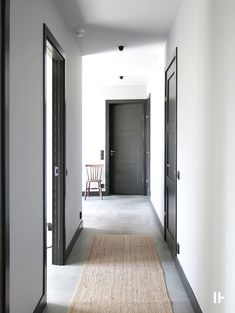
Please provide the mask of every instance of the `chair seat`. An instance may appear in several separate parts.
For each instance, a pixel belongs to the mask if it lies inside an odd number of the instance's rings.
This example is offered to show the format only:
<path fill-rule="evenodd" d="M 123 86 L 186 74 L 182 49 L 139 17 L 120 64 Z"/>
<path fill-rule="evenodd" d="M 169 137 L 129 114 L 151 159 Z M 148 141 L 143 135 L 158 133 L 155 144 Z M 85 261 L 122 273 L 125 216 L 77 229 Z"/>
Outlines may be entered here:
<path fill-rule="evenodd" d="M 85 182 L 101 182 L 103 180 L 100 179 L 98 180 L 88 180 Z"/>

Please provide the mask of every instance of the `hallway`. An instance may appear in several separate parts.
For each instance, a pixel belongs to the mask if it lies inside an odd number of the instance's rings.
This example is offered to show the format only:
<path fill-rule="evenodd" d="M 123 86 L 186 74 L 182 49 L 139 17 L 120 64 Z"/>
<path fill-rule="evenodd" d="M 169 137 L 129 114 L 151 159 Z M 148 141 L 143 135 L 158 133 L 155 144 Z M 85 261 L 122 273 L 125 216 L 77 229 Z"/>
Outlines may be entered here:
<path fill-rule="evenodd" d="M 170 298 L 173 304 L 174 313 L 194 313 L 190 304 L 167 246 L 164 241 L 147 198 L 143 196 L 111 196 L 106 198 L 102 201 L 95 197 L 88 198 L 87 201 L 83 201 L 83 213 L 84 227 L 68 260 L 67 265 L 63 267 L 53 266 L 48 266 L 48 306 L 43 313 L 66 313 L 68 305 L 80 276 L 81 271 L 90 241 L 93 235 L 114 234 L 145 234 L 153 236 L 156 243 L 158 254 L 165 274 L 166 282 Z"/>
<path fill-rule="evenodd" d="M 42 313 L 48 301 L 47 313 L 65 313 L 80 275 L 91 237 L 95 234 L 148 234 L 153 235 L 166 277 L 166 281 L 175 312 L 193 313 L 179 278 L 181 276 L 195 312 L 206 313 L 234 313 L 235 303 L 235 244 L 235 199 L 234 195 L 235 155 L 235 103 L 235 0 L 229 0 L 96 0 L 37 0 L 2 0 L 0 5 L 1 21 L 1 70 L 0 107 L 1 127 L 0 254 L 0 313 Z M 105 197 L 104 201 L 91 197 L 84 203 L 82 195 L 86 181 L 84 170 L 86 164 L 104 164 L 103 189 L 108 195 L 111 172 L 109 167 L 111 156 L 118 158 L 122 152 L 118 147 L 110 147 L 108 122 L 113 118 L 107 111 L 109 101 L 144 100 L 150 104 L 142 116 L 147 130 L 141 136 L 145 149 L 144 158 L 148 160 L 143 179 L 151 201 L 160 220 L 159 227 L 146 197 Z M 56 201 L 52 199 L 55 213 L 52 217 L 53 248 L 60 259 L 56 264 L 63 264 L 68 261 L 66 266 L 48 266 L 48 293 L 46 286 L 46 242 L 47 216 L 48 184 L 45 179 L 47 172 L 60 187 L 62 191 L 55 187 Z M 64 113 L 60 120 L 53 115 L 55 124 L 63 124 L 53 136 L 52 142 L 63 143 L 63 148 L 53 150 L 52 169 L 47 169 L 46 154 L 49 150 L 46 144 L 46 120 L 48 116 L 46 95 L 49 79 L 52 86 L 52 109 L 57 107 L 57 113 Z M 171 249 L 175 252 L 175 260 L 171 257 L 168 247 L 162 238 L 161 230 L 165 223 Z M 53 53 L 52 78 L 47 77 L 46 70 L 48 65 L 46 52 Z M 83 221 L 84 227 L 70 256 L 67 260 Z M 58 160 L 54 157 L 60 149 L 61 154 Z M 65 78 L 60 83 L 53 76 Z M 63 140 L 55 140 L 63 133 Z"/>

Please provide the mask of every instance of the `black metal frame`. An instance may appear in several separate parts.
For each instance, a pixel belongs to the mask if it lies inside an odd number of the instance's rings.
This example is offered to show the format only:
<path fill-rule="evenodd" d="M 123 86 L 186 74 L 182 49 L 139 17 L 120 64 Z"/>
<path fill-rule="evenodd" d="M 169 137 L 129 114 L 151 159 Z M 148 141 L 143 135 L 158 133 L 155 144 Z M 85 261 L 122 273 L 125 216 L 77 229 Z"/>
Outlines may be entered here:
<path fill-rule="evenodd" d="M 178 47 L 176 47 L 176 48 L 171 56 L 169 64 L 165 67 L 165 107 L 166 109 L 167 93 L 167 83 L 166 85 L 167 79 L 167 71 L 174 61 L 176 61 L 176 170 L 175 168 L 176 174 L 178 170 L 177 163 L 177 152 L 178 148 L 177 139 L 178 119 L 178 114 L 177 110 L 178 106 Z M 165 128 L 164 133 L 165 149 L 164 154 L 165 152 L 164 161 L 164 238 L 166 242 L 166 238 L 167 234 L 166 235 L 167 227 L 167 222 L 166 201 L 166 172 L 167 168 L 166 166 L 167 162 L 166 157 L 166 120 L 167 116 L 166 115 L 167 113 L 165 109 Z M 176 228 L 175 235 L 176 243 L 177 241 L 177 177 L 176 180 L 176 198 L 175 202 L 176 210 Z M 177 257 L 177 253 L 175 256 Z"/>
<path fill-rule="evenodd" d="M 150 199 L 151 195 L 151 150 L 151 94 L 149 94 L 149 96 L 145 102 L 146 102 L 145 109 L 145 126 L 144 124 L 145 130 L 145 183 L 145 192 L 149 199 Z M 149 188 L 148 190 L 148 186 L 149 184 Z M 149 165 L 149 170 L 148 168 Z"/>
<path fill-rule="evenodd" d="M 0 106 L 0 118 L 1 122 L 0 139 L 0 160 L 0 174 L 1 178 L 0 187 L 0 198 L 1 230 L 1 241 L 2 251 L 0 251 L 2 255 L 1 274 L 1 292 L 0 311 L 6 313 L 10 312 L 10 260 L 9 250 L 10 240 L 10 223 L 9 216 L 10 212 L 9 197 L 9 46 L 10 24 L 10 0 L 2 0 L 0 4 L 1 6 L 1 34 L 0 38 L 1 42 L 1 67 Z"/>
<path fill-rule="evenodd" d="M 111 105 L 116 104 L 124 104 L 128 103 L 131 104 L 135 103 L 142 104 L 146 107 L 146 101 L 150 100 L 148 99 L 123 99 L 121 100 L 106 100 L 106 125 L 105 146 L 105 195 L 110 195 L 110 152 L 109 154 L 110 148 L 110 109 Z M 144 135 L 144 172 L 145 190 L 145 194 L 146 192 L 146 141 L 146 133 Z M 146 120 L 144 123 L 144 131 L 146 132 Z M 145 108 L 143 112 L 146 112 Z"/>
<path fill-rule="evenodd" d="M 47 290 L 46 291 L 47 279 L 47 230 L 46 207 L 46 202 L 47 197 L 46 190 L 46 104 L 46 88 L 47 84 L 46 73 L 46 61 L 47 53 L 48 47 L 52 54 L 56 59 L 61 61 L 59 66 L 62 67 L 60 79 L 64 80 L 63 81 L 62 86 L 63 87 L 60 95 L 64 100 L 64 107 L 65 105 L 65 55 L 62 49 L 59 44 L 46 25 L 47 24 L 43 24 L 43 294 L 38 306 L 34 312 L 41 312 L 42 308 L 45 307 Z M 57 245 L 55 249 L 59 251 L 54 257 L 54 264 L 63 265 L 65 262 L 66 251 L 65 228 L 65 205 L 62 211 L 59 215 L 59 223 L 54 231 L 58 232 L 60 240 L 53 241 L 53 245 Z M 66 126 L 64 122 L 62 131 L 64 135 L 64 148 L 65 146 L 65 132 Z M 61 169 L 63 176 L 65 182 L 65 169 Z M 63 163 L 65 166 L 65 152 L 62 158 L 64 158 Z M 64 121 L 67 119 L 64 115 Z M 65 196 L 65 189 L 64 194 Z"/>

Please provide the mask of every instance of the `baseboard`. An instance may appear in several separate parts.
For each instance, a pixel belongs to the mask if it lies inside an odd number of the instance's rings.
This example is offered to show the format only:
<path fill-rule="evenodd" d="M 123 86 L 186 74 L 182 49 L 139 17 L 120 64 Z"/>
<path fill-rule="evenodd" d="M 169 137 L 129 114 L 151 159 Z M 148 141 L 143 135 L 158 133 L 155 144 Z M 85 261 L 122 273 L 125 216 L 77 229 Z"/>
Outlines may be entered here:
<path fill-rule="evenodd" d="M 41 298 L 38 304 L 33 313 L 42 313 L 44 310 L 46 306 L 46 295 L 44 294 Z"/>
<path fill-rule="evenodd" d="M 151 207 L 157 223 L 164 238 L 164 228 L 155 209 L 155 208 L 151 200 L 149 198 L 149 202 Z"/>
<path fill-rule="evenodd" d="M 98 191 L 92 191 L 90 192 L 90 196 L 93 196 L 91 197 L 96 196 L 96 197 L 100 196 Z M 105 191 L 102 192 L 103 196 L 108 196 L 108 193 Z M 85 194 L 84 190 L 82 193 L 82 196 L 86 195 Z M 89 198 L 88 195 L 87 198 Z"/>
<path fill-rule="evenodd" d="M 185 274 L 177 257 L 173 260 L 175 261 L 176 268 L 178 272 L 184 287 L 195 313 L 203 313 L 197 300 L 195 295 Z M 164 238 L 164 227 L 163 227 L 158 215 L 152 202 L 149 199 L 150 204 L 152 209 L 157 223 Z"/>
<path fill-rule="evenodd" d="M 195 313 L 203 313 L 198 302 L 196 297 L 184 272 L 178 259 L 179 258 L 175 258 L 175 264 L 180 277 L 185 289 L 191 304 L 193 308 Z"/>
<path fill-rule="evenodd" d="M 79 235 L 83 228 L 83 220 L 81 220 L 77 229 L 66 250 L 65 258 L 67 262 L 67 260 L 70 254 L 71 253 L 75 243 Z"/>

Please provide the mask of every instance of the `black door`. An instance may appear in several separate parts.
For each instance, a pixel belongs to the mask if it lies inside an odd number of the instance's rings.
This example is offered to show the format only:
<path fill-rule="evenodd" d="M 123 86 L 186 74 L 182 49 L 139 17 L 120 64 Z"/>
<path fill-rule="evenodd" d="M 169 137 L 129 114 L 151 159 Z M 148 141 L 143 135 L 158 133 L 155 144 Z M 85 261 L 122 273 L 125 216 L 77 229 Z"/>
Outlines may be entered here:
<path fill-rule="evenodd" d="M 52 136 L 52 156 L 53 160 L 52 173 L 53 177 L 52 184 L 53 187 L 52 192 L 52 233 L 52 263 L 54 264 L 63 265 L 65 256 L 65 117 L 64 72 L 64 62 L 62 57 L 54 54 L 53 57 L 53 63 L 52 67 L 53 71 L 52 80 L 53 86 L 52 109 L 53 114 L 52 129 L 53 127 Z"/>
<path fill-rule="evenodd" d="M 165 238 L 174 257 L 177 252 L 177 48 L 171 61 L 165 72 Z"/>
<path fill-rule="evenodd" d="M 1 73 L 0 80 L 1 78 L 0 85 L 0 119 L 1 123 L 0 128 L 0 269 L 1 273 L 4 273 L 4 262 L 3 258 L 4 252 L 3 246 L 4 248 L 4 234 L 3 230 L 4 224 L 4 214 L 3 193 L 3 186 L 4 182 L 3 171 L 2 164 L 3 166 L 3 127 L 2 118 L 4 105 L 3 100 L 3 96 L 2 92 L 4 77 L 3 72 L 4 72 L 3 68 L 3 64 L 4 63 L 0 62 L 0 75 Z M 0 287 L 0 312 L 3 312 L 3 304 L 4 292 L 3 294 L 4 286 L 4 275 L 1 274 Z M 3 49 L 3 45 L 2 30 L 0 33 L 0 60 L 2 60 L 2 54 L 4 53 Z M 0 5 L 0 17 L 1 27 L 2 29 L 4 15 L 3 14 L 3 3 L 1 0 Z"/>
<path fill-rule="evenodd" d="M 65 181 L 66 177 L 65 158 L 65 123 L 66 119 L 65 96 L 65 58 L 64 53 L 61 47 L 47 27 L 44 24 L 44 230 L 45 234 L 44 243 L 44 263 L 45 267 L 44 278 L 44 294 L 45 292 L 46 263 L 47 249 L 46 251 L 47 222 L 46 215 L 49 196 L 47 196 L 47 162 L 50 162 L 47 158 L 47 149 L 52 149 L 52 168 L 51 176 L 52 178 L 52 202 L 52 264 L 59 265 L 63 265 L 65 262 L 65 244 L 66 240 L 65 235 Z M 49 54 L 52 60 L 52 133 L 52 147 L 47 144 L 47 132 L 51 130 L 46 129 L 47 123 L 47 118 L 46 114 L 48 109 L 47 104 L 47 55 Z"/>
<path fill-rule="evenodd" d="M 110 148 L 109 152 L 110 166 L 110 194 L 135 195 L 145 195 L 145 151 L 144 142 L 145 138 L 144 123 L 144 109 L 145 101 L 130 100 L 111 104 L 110 109 L 110 142 L 109 146 Z"/>
<path fill-rule="evenodd" d="M 150 113 L 151 97 L 149 96 L 150 97 L 146 100 L 145 115 L 145 148 L 146 158 L 145 156 L 146 162 L 146 170 L 145 168 L 146 174 L 146 194 L 149 198 L 151 196 L 150 183 L 150 142 Z"/>

